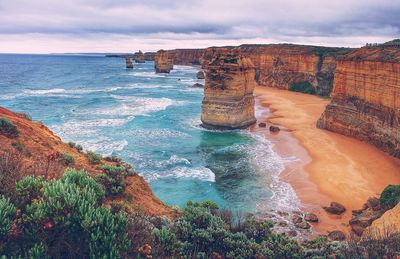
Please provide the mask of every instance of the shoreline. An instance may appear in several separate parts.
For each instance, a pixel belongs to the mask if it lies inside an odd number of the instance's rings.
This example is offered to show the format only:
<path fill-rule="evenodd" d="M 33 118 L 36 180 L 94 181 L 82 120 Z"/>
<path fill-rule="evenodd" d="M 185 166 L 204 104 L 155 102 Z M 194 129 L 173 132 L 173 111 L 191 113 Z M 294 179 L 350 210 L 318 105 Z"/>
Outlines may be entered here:
<path fill-rule="evenodd" d="M 369 197 L 375 196 L 379 197 L 382 190 L 389 184 L 400 184 L 400 159 L 395 158 L 368 144 L 342 135 L 317 128 L 316 123 L 329 101 L 316 96 L 276 89 L 269 87 L 257 86 L 255 90 L 256 106 L 258 113 L 257 122 L 267 122 L 267 128 L 261 128 L 255 125 L 250 128 L 250 132 L 262 133 L 269 140 L 273 142 L 275 152 L 284 157 L 296 157 L 297 161 L 285 164 L 285 169 L 280 175 L 281 179 L 292 186 L 301 203 L 301 210 L 314 213 L 320 218 L 320 223 L 310 223 L 313 227 L 313 234 L 325 234 L 334 230 L 340 230 L 349 235 L 350 229 L 348 223 L 351 218 L 351 210 L 360 209 Z M 339 202 L 346 207 L 346 212 L 340 216 L 327 214 L 321 206 L 328 206 L 331 201 Z M 278 125 L 282 130 L 278 133 L 271 133 L 268 129 L 270 125 Z"/>

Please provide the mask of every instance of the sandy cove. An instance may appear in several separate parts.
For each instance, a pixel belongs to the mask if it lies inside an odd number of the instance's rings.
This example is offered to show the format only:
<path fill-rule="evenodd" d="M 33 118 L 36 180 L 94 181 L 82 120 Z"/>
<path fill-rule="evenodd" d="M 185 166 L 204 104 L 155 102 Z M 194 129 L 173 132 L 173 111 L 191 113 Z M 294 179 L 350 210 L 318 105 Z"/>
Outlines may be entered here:
<path fill-rule="evenodd" d="M 268 107 L 258 117 L 258 122 L 267 122 L 281 127 L 281 132 L 277 134 L 270 133 L 268 129 L 253 126 L 250 130 L 264 133 L 275 145 L 275 150 L 284 157 L 291 156 L 297 157 L 299 161 L 287 164 L 286 169 L 281 174 L 282 179 L 291 184 L 303 205 L 303 210 L 316 213 L 320 219 L 320 223 L 313 224 L 314 232 L 324 234 L 333 230 L 338 229 L 348 233 L 350 229 L 348 225 L 352 210 L 361 208 L 367 199 L 372 196 L 378 196 L 388 184 L 400 184 L 400 160 L 390 156 L 369 144 L 338 134 L 317 128 L 316 123 L 329 101 L 320 97 L 266 87 L 257 86 L 255 90 L 257 109 Z M 330 201 L 336 201 L 344 205 L 347 209 L 346 213 L 341 216 L 328 215 L 320 206 L 329 205 Z"/>

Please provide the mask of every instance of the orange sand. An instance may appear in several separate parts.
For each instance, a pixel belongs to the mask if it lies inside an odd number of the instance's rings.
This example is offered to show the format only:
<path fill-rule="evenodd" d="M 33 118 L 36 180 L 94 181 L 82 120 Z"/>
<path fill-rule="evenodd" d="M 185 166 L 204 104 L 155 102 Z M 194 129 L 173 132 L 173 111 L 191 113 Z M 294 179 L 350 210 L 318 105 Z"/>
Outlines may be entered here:
<path fill-rule="evenodd" d="M 316 122 L 324 110 L 329 101 L 319 97 L 266 87 L 256 87 L 255 93 L 257 102 L 261 107 L 270 107 L 273 116 L 267 110 L 258 118 L 258 122 L 265 121 L 281 127 L 281 132 L 274 134 L 269 132 L 268 127 L 263 129 L 253 125 L 251 130 L 261 131 L 267 135 L 275 144 L 276 151 L 283 156 L 296 156 L 300 161 L 289 164 L 280 176 L 292 185 L 304 206 L 304 210 L 316 213 L 321 221 L 313 226 L 316 233 L 324 233 L 337 229 L 347 232 L 349 231 L 348 222 L 351 216 L 351 210 L 359 209 L 370 196 L 378 196 L 388 184 L 400 184 L 400 161 L 379 150 L 373 146 L 345 136 L 316 128 Z M 340 217 L 329 215 L 322 210 L 321 206 L 327 205 L 332 201 L 336 201 L 344 205 L 348 211 Z"/>

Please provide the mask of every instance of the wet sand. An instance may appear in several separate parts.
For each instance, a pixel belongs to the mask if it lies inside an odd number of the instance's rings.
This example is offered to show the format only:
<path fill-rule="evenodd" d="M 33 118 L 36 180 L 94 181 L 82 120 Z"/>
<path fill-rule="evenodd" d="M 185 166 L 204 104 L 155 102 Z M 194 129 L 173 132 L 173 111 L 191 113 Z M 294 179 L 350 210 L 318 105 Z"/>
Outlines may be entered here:
<path fill-rule="evenodd" d="M 338 229 L 348 233 L 350 229 L 347 223 L 351 217 L 351 210 L 360 209 L 368 197 L 379 196 L 382 190 L 389 184 L 400 184 L 400 160 L 392 157 L 373 146 L 345 136 L 317 128 L 316 123 L 329 101 L 319 97 L 266 87 L 256 87 L 255 93 L 257 109 L 263 109 L 258 115 L 258 122 L 267 122 L 267 128 L 261 128 L 256 125 L 252 127 L 251 131 L 261 132 L 275 144 L 275 149 L 281 156 L 298 158 L 297 162 L 289 163 L 281 174 L 282 179 L 291 184 L 302 203 L 302 209 L 307 212 L 312 212 L 318 215 L 320 222 L 312 225 L 316 234 L 325 234 L 330 231 Z M 347 210 L 342 216 L 328 215 L 321 207 L 326 206 L 332 201 L 339 202 L 345 206 Z M 281 131 L 277 133 L 270 133 L 268 129 L 271 124 L 281 127 Z"/>

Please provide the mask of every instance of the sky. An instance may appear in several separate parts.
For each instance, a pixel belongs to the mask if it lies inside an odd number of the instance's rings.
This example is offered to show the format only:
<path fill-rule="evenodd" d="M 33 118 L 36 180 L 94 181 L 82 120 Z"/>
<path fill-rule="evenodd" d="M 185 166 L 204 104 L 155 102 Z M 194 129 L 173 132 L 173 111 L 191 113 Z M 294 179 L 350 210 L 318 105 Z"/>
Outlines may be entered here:
<path fill-rule="evenodd" d="M 159 49 L 190 48 L 203 48 L 211 46 L 238 45 L 246 43 L 291 43 L 330 46 L 359 47 L 368 43 L 388 41 L 400 37 L 400 0 L 244 0 L 115 0 L 0 0 L 0 53 L 48 53 L 93 52 L 133 52 L 140 49 L 144 51 L 155 51 Z"/>

